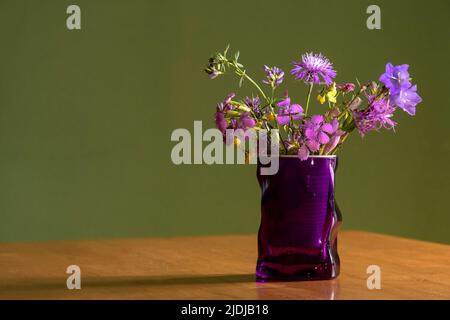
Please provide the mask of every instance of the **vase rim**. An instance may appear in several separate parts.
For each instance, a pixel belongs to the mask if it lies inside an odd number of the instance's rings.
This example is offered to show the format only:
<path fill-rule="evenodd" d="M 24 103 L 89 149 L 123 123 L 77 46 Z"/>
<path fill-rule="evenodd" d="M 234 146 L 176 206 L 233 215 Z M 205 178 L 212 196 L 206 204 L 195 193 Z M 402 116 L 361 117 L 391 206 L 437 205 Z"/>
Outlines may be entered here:
<path fill-rule="evenodd" d="M 336 155 L 311 155 L 307 157 L 309 158 L 307 159 L 312 158 L 331 158 L 329 159 L 335 158 L 338 156 Z M 298 158 L 298 156 L 296 155 L 279 155 L 280 158 Z"/>

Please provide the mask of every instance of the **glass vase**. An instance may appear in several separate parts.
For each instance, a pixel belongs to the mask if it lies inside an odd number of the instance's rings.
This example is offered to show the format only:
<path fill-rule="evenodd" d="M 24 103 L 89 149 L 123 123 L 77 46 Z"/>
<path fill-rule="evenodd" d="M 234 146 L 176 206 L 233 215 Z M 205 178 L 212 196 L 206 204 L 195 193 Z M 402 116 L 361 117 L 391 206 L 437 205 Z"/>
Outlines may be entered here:
<path fill-rule="evenodd" d="M 325 280 L 337 277 L 340 270 L 340 263 L 337 247 L 337 234 L 342 221 L 341 214 L 336 204 L 334 195 L 335 187 L 335 173 L 337 165 L 337 156 L 311 156 L 306 160 L 302 161 L 296 156 L 279 156 L 279 171 L 274 175 L 261 175 L 259 170 L 262 165 L 258 165 L 257 176 L 261 189 L 261 220 L 258 235 L 258 255 L 256 271 L 256 281 L 285 280 Z"/>

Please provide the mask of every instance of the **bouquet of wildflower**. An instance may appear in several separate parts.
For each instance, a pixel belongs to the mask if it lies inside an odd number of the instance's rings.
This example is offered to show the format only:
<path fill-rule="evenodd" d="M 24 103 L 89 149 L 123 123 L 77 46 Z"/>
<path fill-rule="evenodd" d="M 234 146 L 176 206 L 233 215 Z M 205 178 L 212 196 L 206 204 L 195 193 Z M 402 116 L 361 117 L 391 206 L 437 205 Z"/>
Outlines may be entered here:
<path fill-rule="evenodd" d="M 239 87 L 245 81 L 252 83 L 256 88 L 258 95 L 238 100 L 232 92 L 216 107 L 215 120 L 216 126 L 225 135 L 226 129 L 264 129 L 269 131 L 275 129 L 279 131 L 280 147 L 279 154 L 296 155 L 303 161 L 311 155 L 334 155 L 349 135 L 356 129 L 362 137 L 372 130 L 394 129 L 396 122 L 391 118 L 398 107 L 410 115 L 415 115 L 416 107 L 422 100 L 418 94 L 416 85 L 412 85 L 407 64 L 395 66 L 388 62 L 385 72 L 379 77 L 379 82 L 371 81 L 365 84 L 343 83 L 335 83 L 336 72 L 331 62 L 321 54 L 307 53 L 301 56 L 301 61 L 294 62 L 290 73 L 297 80 L 303 81 L 308 87 L 308 92 L 304 106 L 293 102 L 286 89 L 283 96 L 276 96 L 276 90 L 282 85 L 285 73 L 281 68 L 264 66 L 266 77 L 261 83 L 266 86 L 267 91 L 248 75 L 244 67 L 239 61 L 239 52 L 228 58 L 228 46 L 223 53 L 217 53 L 211 57 L 205 71 L 212 80 L 229 71 L 234 72 L 240 80 Z M 309 114 L 312 95 L 321 105 L 326 104 L 326 110 L 321 114 Z"/>

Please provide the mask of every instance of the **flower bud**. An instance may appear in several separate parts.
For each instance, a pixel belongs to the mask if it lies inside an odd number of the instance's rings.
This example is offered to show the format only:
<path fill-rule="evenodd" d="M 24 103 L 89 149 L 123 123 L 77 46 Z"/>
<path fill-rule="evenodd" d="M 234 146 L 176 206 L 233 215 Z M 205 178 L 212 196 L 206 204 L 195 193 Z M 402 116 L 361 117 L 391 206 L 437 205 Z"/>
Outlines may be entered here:
<path fill-rule="evenodd" d="M 350 106 L 348 106 L 350 110 L 355 110 L 361 105 L 362 101 L 363 100 L 359 97 L 357 97 L 348 105 Z"/>

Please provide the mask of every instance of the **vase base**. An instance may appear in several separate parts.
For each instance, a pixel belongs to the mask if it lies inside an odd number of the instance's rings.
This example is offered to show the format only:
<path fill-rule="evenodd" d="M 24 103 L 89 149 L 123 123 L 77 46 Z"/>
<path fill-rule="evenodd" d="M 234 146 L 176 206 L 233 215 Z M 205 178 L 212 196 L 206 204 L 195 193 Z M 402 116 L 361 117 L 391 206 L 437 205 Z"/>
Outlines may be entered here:
<path fill-rule="evenodd" d="M 286 265 L 280 266 L 272 266 L 270 267 L 262 263 L 257 265 L 256 274 L 256 281 L 259 282 L 284 281 L 302 281 L 325 280 L 330 280 L 336 278 L 339 274 L 339 268 L 337 265 L 327 264 L 323 264 L 310 266 L 306 265 L 298 266 L 291 266 L 287 267 Z"/>

